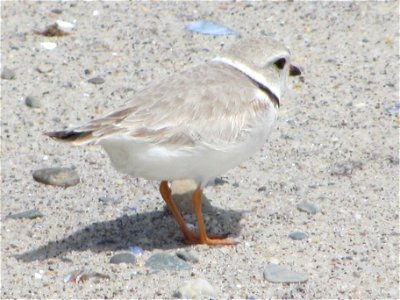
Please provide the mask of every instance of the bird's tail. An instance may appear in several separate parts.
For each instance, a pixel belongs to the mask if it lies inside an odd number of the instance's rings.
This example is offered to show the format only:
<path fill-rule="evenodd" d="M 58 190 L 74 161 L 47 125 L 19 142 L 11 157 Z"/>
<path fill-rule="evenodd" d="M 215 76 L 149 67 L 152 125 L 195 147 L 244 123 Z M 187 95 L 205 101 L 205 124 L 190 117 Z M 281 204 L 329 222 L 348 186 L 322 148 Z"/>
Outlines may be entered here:
<path fill-rule="evenodd" d="M 90 142 L 92 139 L 92 131 L 83 131 L 68 130 L 64 131 L 48 132 L 44 134 L 54 139 L 58 140 L 62 142 L 69 142 L 77 144 L 82 144 Z"/>

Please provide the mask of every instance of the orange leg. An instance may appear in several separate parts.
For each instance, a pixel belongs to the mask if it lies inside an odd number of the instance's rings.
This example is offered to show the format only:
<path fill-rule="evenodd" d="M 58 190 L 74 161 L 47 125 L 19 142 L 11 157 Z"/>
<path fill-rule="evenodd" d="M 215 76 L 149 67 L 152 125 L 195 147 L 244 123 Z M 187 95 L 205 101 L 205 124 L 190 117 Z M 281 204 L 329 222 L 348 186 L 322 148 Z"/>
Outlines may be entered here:
<path fill-rule="evenodd" d="M 200 186 L 200 184 L 193 193 L 192 198 L 192 202 L 194 210 L 196 215 L 198 226 L 199 235 L 196 241 L 195 242 L 196 244 L 219 245 L 233 245 L 237 243 L 228 239 L 220 238 L 222 237 L 211 238 L 207 236 L 205 225 L 203 220 L 202 209 L 202 190 Z"/>
<path fill-rule="evenodd" d="M 177 222 L 185 238 L 189 243 L 193 243 L 198 240 L 196 234 L 191 231 L 188 227 L 186 223 L 175 204 L 172 198 L 171 194 L 171 190 L 168 185 L 167 181 L 162 181 L 160 184 L 160 192 L 169 209 L 173 215 Z"/>

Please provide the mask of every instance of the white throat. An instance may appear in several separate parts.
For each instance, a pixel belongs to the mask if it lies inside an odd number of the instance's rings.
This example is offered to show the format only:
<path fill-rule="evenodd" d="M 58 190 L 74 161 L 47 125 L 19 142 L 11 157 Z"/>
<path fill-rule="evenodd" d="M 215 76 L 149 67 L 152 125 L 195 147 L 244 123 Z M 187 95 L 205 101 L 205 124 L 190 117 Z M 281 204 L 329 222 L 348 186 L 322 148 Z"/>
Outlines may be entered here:
<path fill-rule="evenodd" d="M 229 65 L 245 74 L 252 79 L 267 88 L 279 99 L 281 98 L 281 93 L 280 89 L 276 87 L 269 84 L 264 76 L 258 72 L 250 68 L 244 64 L 240 62 L 232 60 L 228 58 L 222 57 L 217 57 L 212 60 L 212 61 L 219 62 Z"/>

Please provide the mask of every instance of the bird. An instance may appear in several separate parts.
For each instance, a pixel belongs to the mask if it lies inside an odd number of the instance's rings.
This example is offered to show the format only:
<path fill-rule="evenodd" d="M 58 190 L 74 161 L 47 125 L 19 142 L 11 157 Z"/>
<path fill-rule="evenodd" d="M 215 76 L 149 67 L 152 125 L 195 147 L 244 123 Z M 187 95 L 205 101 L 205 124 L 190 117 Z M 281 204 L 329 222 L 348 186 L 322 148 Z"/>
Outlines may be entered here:
<path fill-rule="evenodd" d="M 237 243 L 223 235 L 211 235 L 207 234 L 202 212 L 202 193 L 207 183 L 211 180 L 243 162 L 257 152 L 267 140 L 276 122 L 281 99 L 286 88 L 288 76 L 297 76 L 301 74 L 300 68 L 290 63 L 290 50 L 278 41 L 268 37 L 239 39 L 213 59 L 178 72 L 149 85 L 136 93 L 126 104 L 103 116 L 92 120 L 85 124 L 71 129 L 44 133 L 51 138 L 76 145 L 92 143 L 100 145 L 108 155 L 113 166 L 118 171 L 136 177 L 160 181 L 159 192 L 176 221 L 184 237 L 184 241 L 189 244 L 224 245 L 233 245 Z M 181 179 L 190 179 L 195 181 L 197 186 L 192 195 L 192 204 L 197 222 L 197 231 L 191 230 L 186 223 L 172 197 L 170 182 Z"/>

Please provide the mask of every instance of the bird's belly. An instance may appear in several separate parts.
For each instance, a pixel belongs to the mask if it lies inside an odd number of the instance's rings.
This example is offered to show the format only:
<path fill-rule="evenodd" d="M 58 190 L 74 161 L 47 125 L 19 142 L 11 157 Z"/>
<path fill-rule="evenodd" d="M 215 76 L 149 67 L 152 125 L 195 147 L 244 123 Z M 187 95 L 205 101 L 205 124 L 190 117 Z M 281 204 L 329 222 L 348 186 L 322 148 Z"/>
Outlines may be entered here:
<path fill-rule="evenodd" d="M 204 183 L 234 167 L 246 160 L 261 148 L 269 135 L 275 120 L 271 120 L 264 124 L 260 124 L 247 138 L 239 142 L 214 147 L 210 145 L 200 143 L 193 146 L 176 146 L 161 144 L 154 144 L 128 137 L 121 136 L 110 139 L 101 140 L 99 143 L 105 150 L 108 154 L 113 165 L 118 171 L 132 175 L 132 176 L 145 178 L 151 180 L 164 180 L 193 179 L 200 183 Z"/>

